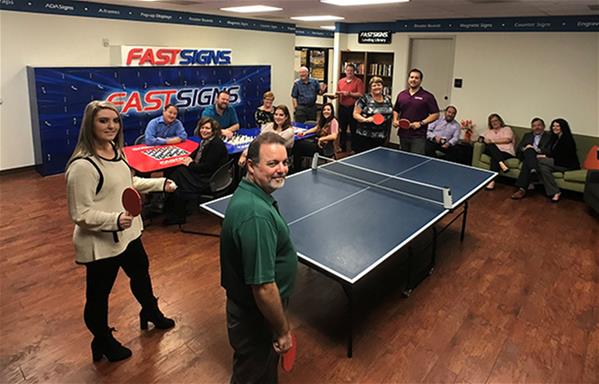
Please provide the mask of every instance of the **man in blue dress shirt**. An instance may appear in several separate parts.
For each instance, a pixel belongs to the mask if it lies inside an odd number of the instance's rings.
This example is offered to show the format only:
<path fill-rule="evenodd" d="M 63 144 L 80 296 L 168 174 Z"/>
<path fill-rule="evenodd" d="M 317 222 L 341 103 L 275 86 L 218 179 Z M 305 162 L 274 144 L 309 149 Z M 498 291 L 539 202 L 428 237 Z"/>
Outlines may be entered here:
<path fill-rule="evenodd" d="M 230 95 L 228 91 L 222 89 L 218 94 L 215 104 L 209 106 L 203 110 L 202 117 L 209 117 L 215 120 L 219 123 L 221 130 L 221 135 L 227 138 L 231 138 L 235 131 L 239 130 L 240 127 L 238 117 L 234 108 L 230 106 Z"/>
<path fill-rule="evenodd" d="M 318 95 L 322 95 L 326 88 L 326 84 L 320 84 L 316 79 L 309 77 L 309 71 L 307 67 L 300 67 L 299 72 L 300 78 L 294 82 L 291 94 L 293 107 L 294 107 L 294 121 L 303 123 L 308 120 L 316 120 L 316 99 Z"/>
<path fill-rule="evenodd" d="M 455 117 L 457 114 L 457 108 L 450 105 L 445 110 L 444 116 L 441 118 L 436 120 L 428 125 L 426 136 L 427 139 L 425 149 L 426 156 L 435 156 L 437 150 L 447 154 L 458 142 L 461 128 L 459 123 L 455 121 Z"/>
<path fill-rule="evenodd" d="M 148 124 L 145 131 L 145 145 L 154 145 L 175 144 L 187 140 L 187 134 L 183 125 L 177 118 L 178 110 L 176 106 L 172 104 L 167 104 L 164 109 L 162 115 L 151 120 Z"/>

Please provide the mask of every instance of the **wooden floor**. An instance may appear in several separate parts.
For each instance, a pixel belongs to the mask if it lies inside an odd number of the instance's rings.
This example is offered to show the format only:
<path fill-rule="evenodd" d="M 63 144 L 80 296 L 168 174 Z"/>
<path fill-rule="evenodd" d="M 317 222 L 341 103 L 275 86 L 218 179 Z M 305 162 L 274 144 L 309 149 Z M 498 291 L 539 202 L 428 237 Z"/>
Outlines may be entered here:
<path fill-rule="evenodd" d="M 289 314 L 299 340 L 299 353 L 294 372 L 280 375 L 280 383 L 523 383 L 599 383 L 599 224 L 577 194 L 567 195 L 555 206 L 539 193 L 520 201 L 509 200 L 514 187 L 499 184 L 495 192 L 482 191 L 471 200 L 467 236 L 460 245 L 456 224 L 441 236 L 436 271 L 405 299 L 392 263 L 379 269 L 379 275 L 358 289 L 353 359 L 345 358 L 345 296 L 339 284 L 301 265 Z M 1 280 L 0 359 L 1 383 L 226 383 L 229 378 L 232 353 L 226 338 L 223 291 L 219 285 L 218 239 L 182 234 L 172 227 L 148 226 L 143 238 L 151 259 L 151 274 L 163 311 L 177 320 L 177 327 L 167 332 L 140 332 L 137 315 L 139 310 L 122 271 L 111 295 L 110 324 L 118 329 L 116 337 L 133 350 L 133 357 L 121 363 L 91 362 L 90 336 L 83 324 L 84 268 L 73 264 L 72 225 L 67 217 L 64 175 L 42 178 L 32 171 L 0 176 L 0 276 Z M 193 224 L 218 232 L 218 221 L 205 214 L 193 216 Z"/>

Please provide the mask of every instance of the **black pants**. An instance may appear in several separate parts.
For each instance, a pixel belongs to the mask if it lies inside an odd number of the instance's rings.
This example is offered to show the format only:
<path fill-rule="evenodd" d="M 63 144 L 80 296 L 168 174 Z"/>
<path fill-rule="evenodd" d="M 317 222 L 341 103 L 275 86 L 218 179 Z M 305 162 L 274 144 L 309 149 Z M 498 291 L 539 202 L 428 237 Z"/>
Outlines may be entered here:
<path fill-rule="evenodd" d="M 86 263 L 86 301 L 84 311 L 85 324 L 94 336 L 100 336 L 105 335 L 109 328 L 108 323 L 108 303 L 111 290 L 118 274 L 119 268 L 123 268 L 130 280 L 131 291 L 143 308 L 153 307 L 156 300 L 154 296 L 149 271 L 149 262 L 140 237 L 132 241 L 123 253 L 114 257 Z"/>
<path fill-rule="evenodd" d="M 303 123 L 308 120 L 313 121 L 317 120 L 316 119 L 316 105 L 306 106 L 308 105 L 298 105 L 295 111 L 294 116 L 294 120 L 297 122 Z"/>
<path fill-rule="evenodd" d="M 347 149 L 347 140 L 348 136 L 347 129 L 349 125 L 350 138 L 353 141 L 355 134 L 357 125 L 356 121 L 353 117 L 353 112 L 354 108 L 353 106 L 347 107 L 348 106 L 339 105 L 338 116 L 340 140 L 339 142 L 341 150 L 346 151 Z"/>
<path fill-rule="evenodd" d="M 276 383 L 278 379 L 278 370 L 279 354 L 275 352 L 273 345 L 274 335 L 269 324 L 257 308 L 253 309 L 244 308 L 227 299 L 226 308 L 228 339 L 234 351 L 233 364 L 233 371 L 230 384 Z"/>
<path fill-rule="evenodd" d="M 537 152 L 531 148 L 527 148 L 523 153 L 522 164 L 519 176 L 515 184 L 516 186 L 525 190 L 527 189 L 530 182 L 531 174 L 534 169 L 537 172 L 539 172 L 539 164 L 537 158 Z"/>
<path fill-rule="evenodd" d="M 454 162 L 469 165 L 471 164 L 472 152 L 472 146 L 465 144 L 458 144 L 451 146 L 447 148 L 443 148 L 442 145 L 434 141 L 428 140 L 426 142 L 425 152 L 426 156 L 437 157 L 436 151 L 440 151 L 444 153 L 443 159 Z"/>
<path fill-rule="evenodd" d="M 385 145 L 385 138 L 373 138 L 362 136 L 357 134 L 352 137 L 352 150 L 357 153 L 363 152 L 377 147 Z"/>
<path fill-rule="evenodd" d="M 328 142 L 324 147 L 325 148 L 320 148 L 317 143 L 315 139 L 307 138 L 309 139 L 300 140 L 296 141 L 293 148 L 293 169 L 295 173 L 301 170 L 301 168 L 303 157 L 309 157 L 313 156 L 317 152 L 322 155 L 326 157 L 332 158 L 334 155 L 334 147 L 332 141 Z"/>
<path fill-rule="evenodd" d="M 198 175 L 193 173 L 186 166 L 178 166 L 170 171 L 167 177 L 177 184 L 177 189 L 172 193 L 167 194 L 165 202 L 165 210 L 167 218 L 174 221 L 184 221 L 186 216 L 186 206 L 189 201 L 196 201 L 202 193 L 209 192 L 209 181 L 210 177 L 207 175 Z"/>
<path fill-rule="evenodd" d="M 490 169 L 493 171 L 498 172 L 500 171 L 499 161 L 504 161 L 510 158 L 515 157 L 509 153 L 501 151 L 495 144 L 486 144 L 485 147 L 484 153 L 491 157 Z"/>

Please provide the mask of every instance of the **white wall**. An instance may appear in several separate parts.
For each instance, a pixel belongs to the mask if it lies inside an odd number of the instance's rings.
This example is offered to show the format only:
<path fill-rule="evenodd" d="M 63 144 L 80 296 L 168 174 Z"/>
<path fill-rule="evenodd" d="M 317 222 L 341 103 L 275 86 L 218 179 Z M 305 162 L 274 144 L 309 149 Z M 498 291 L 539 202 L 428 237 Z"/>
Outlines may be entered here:
<path fill-rule="evenodd" d="M 510 125 L 529 126 L 532 117 L 539 116 L 549 123 L 553 118 L 562 117 L 568 120 L 575 133 L 599 136 L 599 44 L 599 33 L 470 33 L 457 35 L 456 42 L 454 76 L 465 79 L 462 89 L 453 89 L 452 102 L 460 108 L 460 116 L 476 120 L 479 130 L 486 128 L 486 119 L 489 113 L 498 112 Z"/>
<path fill-rule="evenodd" d="M 532 117 L 539 116 L 545 119 L 547 123 L 554 118 L 562 117 L 569 121 L 574 133 L 599 136 L 599 33 L 497 33 L 419 34 L 395 33 L 391 45 L 377 45 L 357 44 L 357 34 L 336 34 L 335 47 L 340 50 L 395 52 L 393 90 L 394 97 L 405 87 L 409 61 L 410 37 L 450 37 L 455 39 L 454 77 L 462 78 L 464 82 L 463 88 L 453 88 L 451 102 L 459 108 L 458 119 L 471 119 L 476 123 L 478 131 L 486 128 L 487 115 L 496 111 L 510 124 L 518 126 L 528 126 Z M 392 141 L 397 143 L 397 137 L 393 132 Z M 426 73 L 423 87 L 426 88 Z M 335 76 L 339 77 L 337 67 Z"/>
<path fill-rule="evenodd" d="M 334 43 L 333 38 L 315 37 L 295 35 L 295 47 L 303 47 L 324 48 L 333 48 Z"/>
<path fill-rule="evenodd" d="M 277 96 L 277 101 L 290 105 L 290 91 L 293 81 L 293 61 L 295 38 L 293 34 L 166 24 L 24 13 L 0 11 L 0 98 L 3 102 L 0 106 L 0 170 L 34 165 L 34 156 L 26 72 L 26 66 L 111 66 L 110 47 L 103 47 L 102 40 L 107 38 L 111 46 L 128 45 L 209 47 L 214 48 L 232 48 L 233 65 L 267 64 L 272 66 L 272 79 L 273 91 Z"/>

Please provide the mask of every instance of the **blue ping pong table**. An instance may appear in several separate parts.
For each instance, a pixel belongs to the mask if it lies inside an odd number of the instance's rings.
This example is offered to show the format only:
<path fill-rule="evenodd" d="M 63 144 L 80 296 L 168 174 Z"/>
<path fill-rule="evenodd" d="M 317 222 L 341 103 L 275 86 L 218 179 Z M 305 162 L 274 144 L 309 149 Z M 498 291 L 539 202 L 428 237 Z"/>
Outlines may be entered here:
<path fill-rule="evenodd" d="M 455 211 L 456 215 L 441 231 L 462 216 L 462 225 L 460 239 L 464 237 L 468 207 L 468 199 L 496 177 L 496 173 L 446 161 L 387 148 L 381 147 L 343 159 L 300 172 L 287 178 L 285 186 L 273 194 L 279 205 L 280 211 L 288 222 L 292 239 L 297 249 L 300 262 L 340 282 L 348 298 L 348 327 L 347 356 L 352 357 L 353 322 L 352 289 L 356 283 L 388 258 L 397 253 L 423 232 L 432 228 L 433 236 L 430 272 L 434 266 L 437 232 L 435 224 L 449 213 Z M 204 203 L 202 207 L 220 217 L 224 216 L 230 196 Z M 409 283 L 404 293 L 408 295 L 416 285 Z"/>

